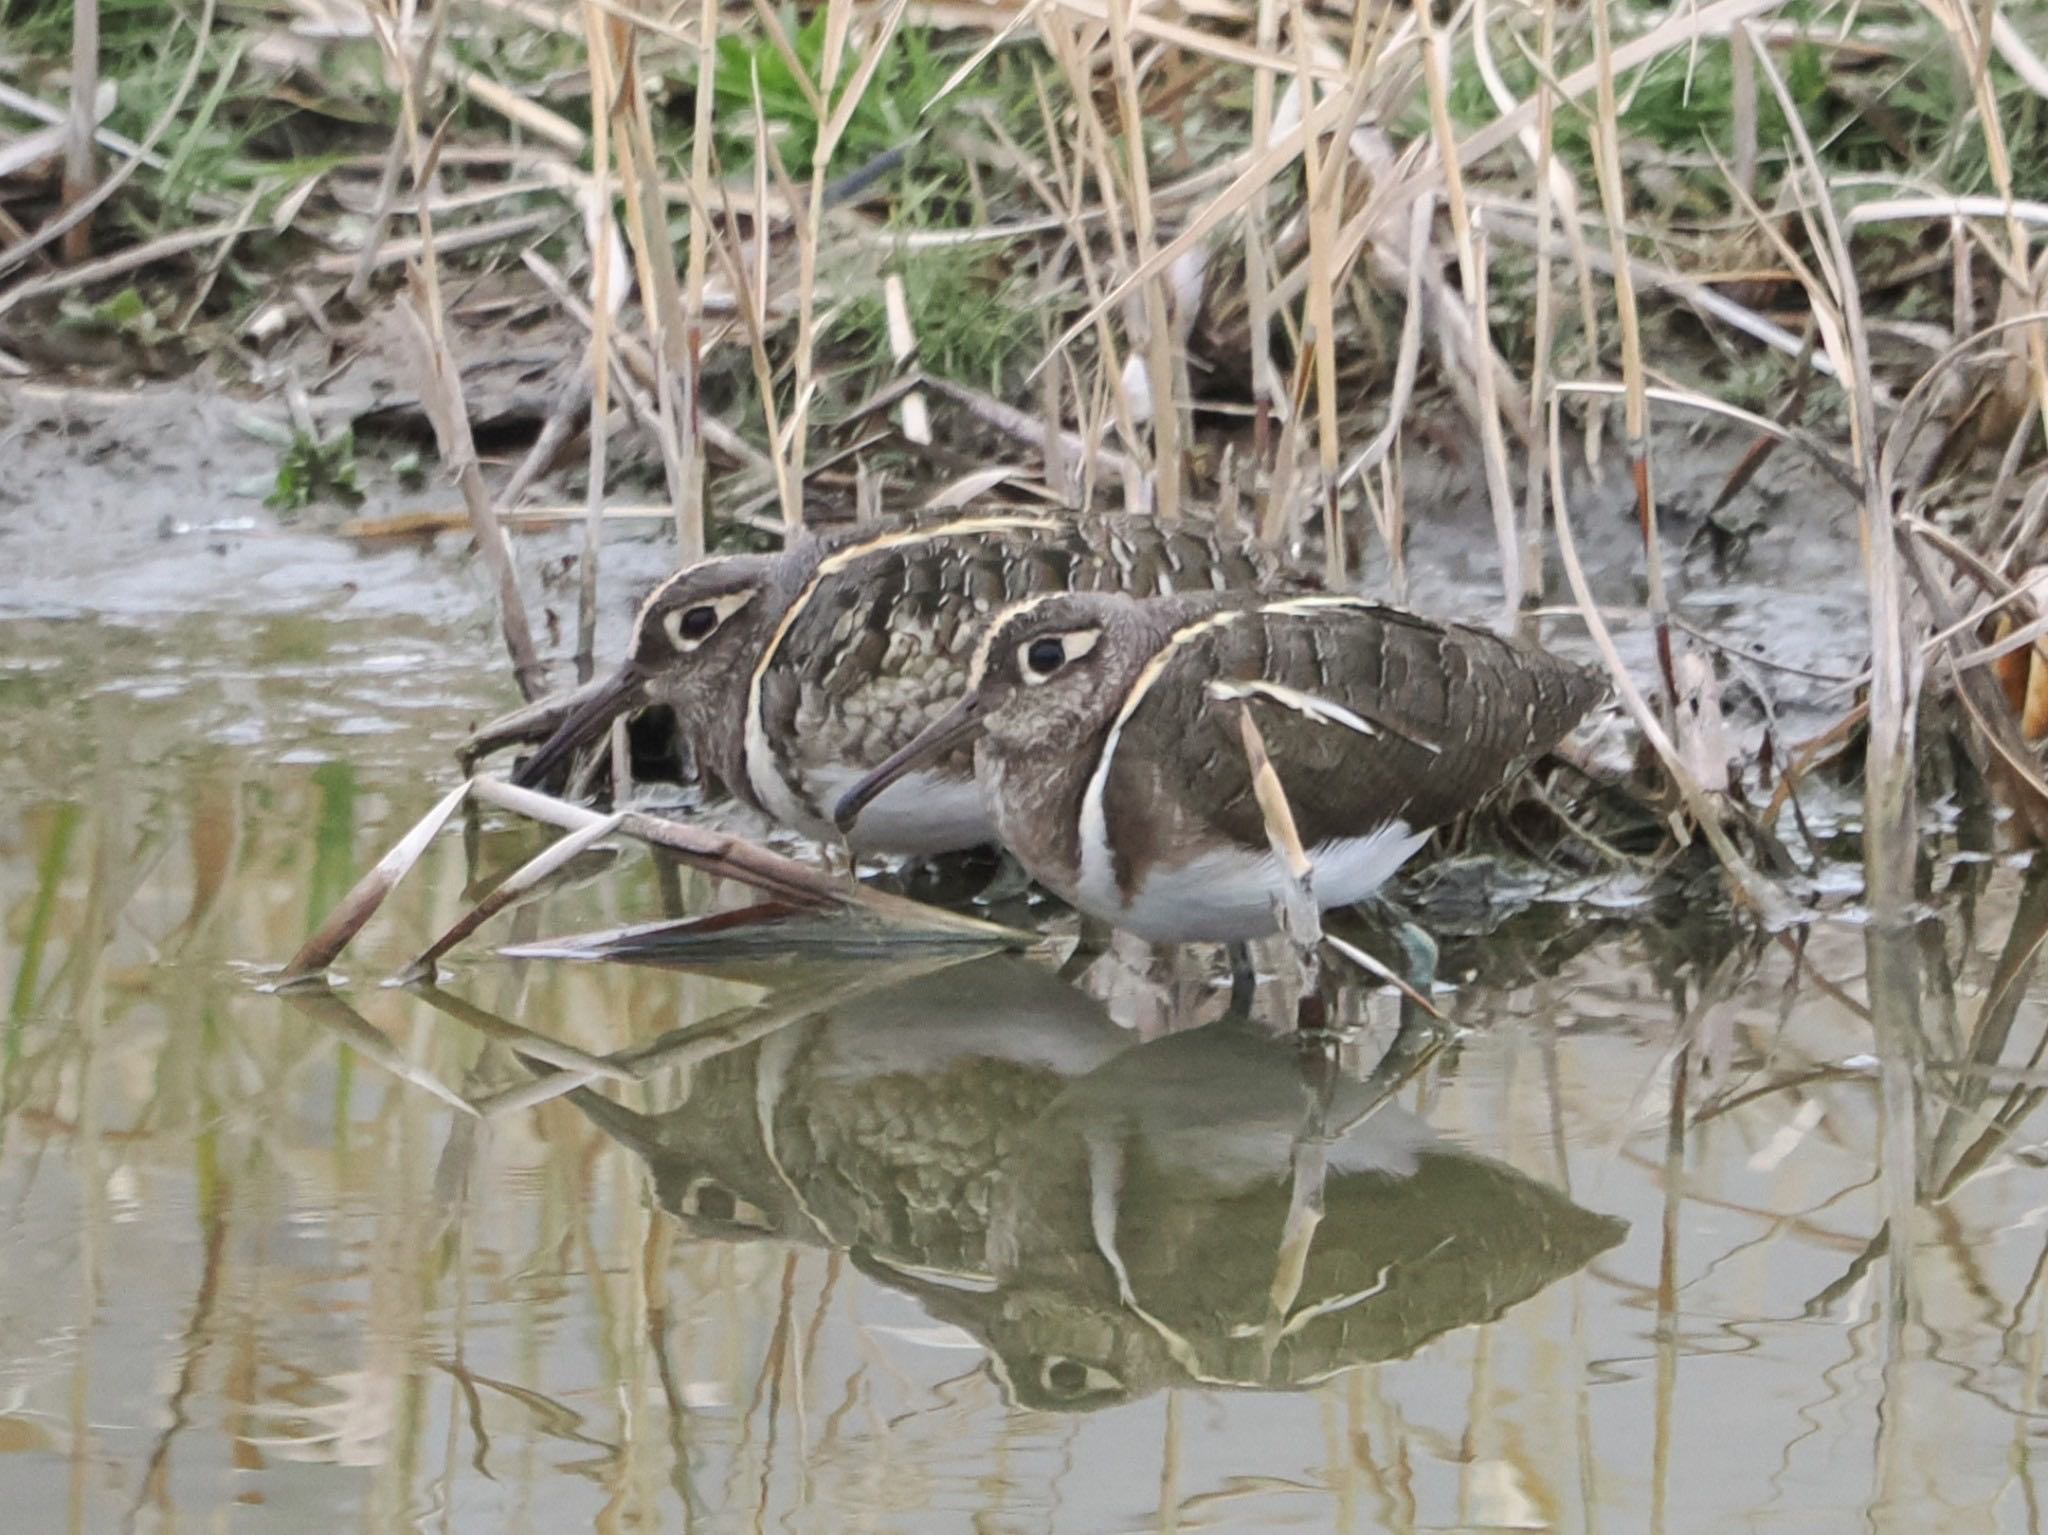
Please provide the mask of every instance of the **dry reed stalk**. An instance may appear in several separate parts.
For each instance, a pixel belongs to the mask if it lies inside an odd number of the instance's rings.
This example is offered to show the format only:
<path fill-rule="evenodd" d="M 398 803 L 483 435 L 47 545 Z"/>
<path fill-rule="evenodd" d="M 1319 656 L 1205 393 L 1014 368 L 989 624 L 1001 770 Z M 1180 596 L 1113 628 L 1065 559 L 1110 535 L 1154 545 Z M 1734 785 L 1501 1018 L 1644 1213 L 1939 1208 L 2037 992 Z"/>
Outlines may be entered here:
<path fill-rule="evenodd" d="M 280 990 L 319 980 L 413 866 L 456 809 L 468 797 L 467 783 L 447 794 L 368 871 L 352 887 L 290 959 L 271 984 Z"/>
<path fill-rule="evenodd" d="M 73 0 L 72 56 L 69 82 L 70 110 L 61 189 L 61 207 L 67 215 L 93 193 L 96 170 L 95 137 L 98 125 L 94 109 L 99 80 L 99 0 Z M 63 258 L 69 265 L 84 261 L 91 253 L 91 228 L 89 217 L 80 217 L 63 235 Z"/>
<path fill-rule="evenodd" d="M 1811 245 L 1826 256 L 1808 296 L 1824 345 L 1832 355 L 1848 402 L 1852 458 L 1864 486 L 1860 509 L 1871 630 L 1872 670 L 1865 790 L 1865 880 L 1875 928 L 1896 938 L 1909 920 L 1918 829 L 1915 814 L 1914 706 L 1919 682 L 1918 645 L 1908 645 L 1904 590 L 1894 517 L 1892 466 L 1877 440 L 1869 351 L 1854 267 L 1824 172 L 1793 99 L 1764 44 L 1745 28 L 1743 38 L 1780 106 L 1810 188 L 1812 209 L 1820 225 Z M 1899 1002 L 1917 1004 L 1917 980 L 1911 998 Z M 1892 979 L 1904 982 L 1906 974 L 1894 970 Z"/>
<path fill-rule="evenodd" d="M 586 2 L 582 9 L 593 96 L 592 117 L 592 166 L 597 185 L 594 216 L 587 221 L 592 233 L 591 330 L 589 353 L 589 450 L 586 521 L 580 559 L 575 667 L 578 683 L 587 683 L 593 676 L 598 600 L 598 573 L 607 484 L 610 399 L 613 256 L 613 223 L 611 187 L 611 123 L 615 108 L 605 30 L 597 9 Z"/>
<path fill-rule="evenodd" d="M 1050 186 L 1034 174 L 1029 178 L 1034 188 L 1061 221 L 1081 274 L 1084 294 L 1094 303 L 1103 292 L 1092 250 L 1080 212 L 1084 179 L 1083 156 L 1078 152 L 1070 157 L 1063 152 L 1057 122 L 1042 76 L 1033 70 L 1034 95 L 1053 168 Z M 1050 482 L 1072 484 L 1074 504 L 1085 507 L 1093 504 L 1097 455 L 1101 452 L 1100 433 L 1089 429 L 1086 394 L 1071 358 L 1047 348 L 1046 359 L 1057 356 L 1069 375 L 1080 433 L 1066 434 L 1056 410 L 1045 419 L 1043 440 L 1050 456 L 1056 448 L 1061 469 L 1071 463 L 1072 469 L 1056 476 L 1054 456 L 1047 457 L 1047 477 Z M 1110 368 L 1116 355 L 1116 340 L 1104 308 L 1095 324 L 1098 358 L 1104 370 Z M 1117 213 L 1113 187 L 1105 187 L 1103 208 L 1105 219 L 1113 230 Z M 1128 399 L 1120 388 L 1111 397 L 1115 407 L 1128 417 Z M 1042 363 L 1034 375 L 1058 377 L 1059 369 L 1045 370 Z M 1066 444 L 1072 440 L 1080 449 L 1079 454 L 1068 454 Z M 1121 367 L 1112 375 L 1121 380 Z M 1127 428 L 1126 441 L 1135 434 Z M 1019 164 L 1028 164 L 1020 153 Z"/>
<path fill-rule="evenodd" d="M 595 843 L 619 830 L 627 812 L 615 812 L 597 819 L 560 838 L 504 878 L 486 897 L 476 903 L 387 981 L 388 985 L 410 985 L 433 980 L 439 960 L 497 913 L 531 893 Z"/>
<path fill-rule="evenodd" d="M 1982 15 L 1995 15 L 1995 7 L 1986 6 L 1980 11 L 1956 0 L 1921 0 L 1942 25 L 1967 73 L 1976 106 L 1977 127 L 1982 137 L 1993 182 L 2003 206 L 2001 210 L 2009 244 L 2010 272 L 2028 275 L 2031 267 L 2031 245 L 2014 208 L 2013 176 L 2005 129 L 1988 65 L 1995 38 L 1980 24 Z M 2026 372 L 2037 413 L 2048 428 L 2048 338 L 2038 325 L 2029 325 L 2024 334 Z M 2012 297 L 2017 307 L 2030 310 L 2042 307 L 2041 282 L 2021 276 Z M 2025 46 L 2008 27 L 2008 40 L 2025 54 Z"/>
<path fill-rule="evenodd" d="M 1075 106 L 1080 142 L 1070 146 L 1072 185 L 1067 204 L 1073 209 L 1082 206 L 1084 181 L 1092 173 L 1104 215 L 1103 227 L 1109 238 L 1108 262 L 1112 271 L 1123 272 L 1131 267 L 1126 213 L 1107 133 L 1094 108 L 1095 82 L 1088 62 L 1093 45 L 1084 48 L 1081 36 L 1057 14 L 1041 19 L 1040 34 L 1062 71 Z M 1084 238 L 1075 244 L 1095 310 L 1088 319 L 1096 331 L 1098 376 L 1107 382 L 1107 405 L 1136 473 L 1126 476 L 1121 486 L 1128 511 L 1147 512 L 1146 495 L 1154 475 L 1149 443 L 1139 428 L 1140 411 L 1123 386 L 1126 365 L 1108 321 L 1110 294 L 1095 279 L 1095 257 Z M 1048 149 L 1057 157 L 1061 134 L 1040 87 L 1040 106 L 1048 131 Z M 1041 369 L 1061 351 L 1068 336 L 1056 340 L 1037 366 Z M 1084 327 L 1078 324 L 1069 329 L 1075 335 Z"/>
<path fill-rule="evenodd" d="M 1254 411 L 1252 470 L 1255 485 L 1262 485 L 1271 464 L 1271 420 L 1275 374 L 1271 348 L 1272 308 L 1270 293 L 1275 274 L 1271 240 L 1268 229 L 1270 196 L 1265 186 L 1257 188 L 1248 205 L 1244 236 L 1251 392 Z M 1254 69 L 1250 156 L 1255 160 L 1264 155 L 1271 141 L 1277 69 L 1263 64 Z M 1280 0 L 1257 0 L 1255 47 L 1263 57 L 1277 57 Z"/>
<path fill-rule="evenodd" d="M 686 263 L 683 287 L 683 370 L 678 472 L 679 486 L 679 537 L 687 524 L 701 541 L 706 531 L 706 501 L 705 420 L 702 402 L 706 281 L 706 243 L 713 237 L 705 212 L 709 205 L 715 92 L 702 84 L 715 78 L 717 54 L 718 0 L 704 0 L 699 13 L 696 45 L 697 89 L 692 132 Z"/>
<path fill-rule="evenodd" d="M 1608 229 L 1625 398 L 1624 415 L 1625 450 L 1636 495 L 1639 532 L 1645 552 L 1647 597 L 1668 718 L 1673 720 L 1678 691 L 1671 637 L 1669 598 L 1664 576 L 1652 467 L 1640 323 L 1627 246 L 1627 204 L 1620 159 L 1615 81 L 1616 63 L 1611 31 L 1610 0 L 1592 0 L 1597 73 L 1597 108 L 1593 128 L 1595 169 L 1603 217 Z"/>
<path fill-rule="evenodd" d="M 1543 547 L 1543 472 L 1539 461 L 1544 403 L 1547 397 L 1554 333 L 1552 273 L 1547 239 L 1538 245 L 1532 339 L 1532 367 L 1529 392 L 1530 415 L 1526 437 L 1529 458 L 1525 472 L 1525 502 L 1522 527 L 1525 541 L 1523 555 L 1526 591 L 1540 604 L 1544 594 Z M 1547 233 L 1552 217 L 1553 176 L 1570 192 L 1559 211 L 1573 241 L 1582 240 L 1576 216 L 1576 188 L 1554 155 L 1554 101 L 1549 82 L 1554 74 L 1556 0 L 1543 0 L 1539 49 L 1542 67 L 1537 93 L 1538 112 L 1534 146 L 1537 227 Z M 1576 262 L 1582 281 L 1590 291 L 1590 272 L 1586 262 Z M 1589 328 L 1587 340 L 1597 356 L 1597 340 Z M 1483 10 L 1476 24 L 1483 34 Z"/>
<path fill-rule="evenodd" d="M 859 911 L 896 926 L 1012 947 L 1030 947 L 1041 941 L 1037 935 L 966 917 L 825 875 L 809 866 L 726 833 L 630 811 L 618 822 L 617 831 L 655 846 L 708 873 L 737 880 L 770 895 L 805 907 Z M 550 825 L 576 831 L 608 818 L 596 812 L 486 775 L 471 779 L 470 790 L 479 800 Z"/>
<path fill-rule="evenodd" d="M 60 238 L 64 240 L 63 256 L 67 266 L 80 267 L 90 253 L 90 217 L 142 167 L 164 165 L 153 151 L 181 113 L 207 54 L 216 14 L 215 0 L 203 0 L 192 52 L 185 69 L 164 108 L 153 121 L 142 142 L 120 150 L 122 162 L 94 184 L 92 147 L 98 132 L 98 120 L 112 104 L 111 95 L 104 107 L 95 103 L 95 90 L 73 85 L 70 116 L 63 127 L 66 165 L 61 211 L 32 234 L 9 244 L 0 254 L 1 276 Z M 89 120 L 84 141 L 84 181 L 73 191 L 71 158 L 78 144 L 76 118 L 82 100 Z M 13 304 L 12 294 L 0 302 L 0 311 Z"/>
<path fill-rule="evenodd" d="M 1631 678 L 1595 601 L 1573 538 L 1563 467 L 1561 411 L 1562 389 L 1553 393 L 1548 409 L 1549 467 L 1553 513 L 1561 563 L 1586 628 L 1606 666 L 1615 691 L 1653 751 L 1742 898 L 1765 922 L 1775 925 L 1790 917 L 1788 905 L 1749 865 L 1734 846 L 1722 822 L 1722 807 L 1705 794 L 1693 779 L 1674 741 Z"/>
<path fill-rule="evenodd" d="M 1731 38 L 1729 47 L 1731 71 L 1731 179 L 1734 186 L 1746 197 L 1754 194 L 1758 156 L 1758 99 L 1754 60 L 1749 51 Z"/>
<path fill-rule="evenodd" d="M 1331 255 L 1342 204 L 1342 188 L 1351 160 L 1349 145 L 1352 114 L 1346 112 L 1325 149 L 1315 140 L 1307 141 L 1302 154 L 1308 236 L 1308 286 L 1305 296 L 1305 331 L 1313 367 L 1316 401 L 1317 449 L 1325 560 L 1324 579 L 1333 590 L 1343 590 L 1347 576 L 1347 550 L 1339 496 L 1340 464 L 1334 300 L 1338 277 Z M 1309 24 L 1303 0 L 1291 0 L 1298 89 L 1305 104 L 1314 94 Z M 1363 90 L 1353 89 L 1357 105 L 1363 107 Z"/>
<path fill-rule="evenodd" d="M 680 450 L 676 377 L 684 368 L 686 331 L 677 279 L 665 196 L 638 58 L 639 30 L 615 19 L 607 29 L 610 47 L 591 53 L 594 92 L 602 79 L 616 81 L 610 100 L 615 119 L 614 150 L 648 339 L 647 351 L 655 367 L 650 386 L 659 425 L 657 433 L 670 497 L 675 508 L 678 552 L 685 561 L 701 554 L 704 546 L 703 507 L 686 503 Z"/>
<path fill-rule="evenodd" d="M 460 374 L 447 341 L 431 204 L 431 190 L 440 140 L 426 141 L 421 134 L 419 93 L 421 74 L 398 41 L 411 23 L 410 6 L 402 7 L 396 32 L 380 17 L 372 17 L 378 39 L 399 87 L 400 132 L 407 147 L 420 224 L 421 258 L 410 270 L 412 291 L 398 307 L 418 380 L 420 400 L 434 428 L 440 457 L 456 474 L 481 555 L 495 580 L 501 626 L 521 694 L 530 701 L 544 689 L 544 676 L 534 644 L 507 537 L 500 526 L 476 456 Z M 437 11 L 433 29 L 422 45 L 424 58 L 437 46 L 445 18 Z"/>
<path fill-rule="evenodd" d="M 1414 13 L 1435 145 L 1443 167 L 1444 188 L 1461 279 L 1475 343 L 1472 353 L 1473 382 L 1488 493 L 1502 567 L 1504 627 L 1511 630 L 1521 623 L 1525 584 L 1516 511 L 1510 487 L 1495 385 L 1494 354 L 1486 302 L 1488 284 L 1483 235 L 1474 227 L 1456 154 L 1456 138 L 1449 114 L 1448 85 L 1441 43 L 1426 0 L 1415 0 Z"/>
<path fill-rule="evenodd" d="M 812 160 L 806 215 L 794 231 L 798 249 L 797 328 L 794 349 L 794 398 L 788 431 L 791 480 L 800 486 L 804 480 L 810 405 L 815 392 L 814 359 L 817 324 L 815 301 L 818 253 L 826 207 L 827 173 L 831 160 L 901 22 L 908 0 L 890 0 L 843 89 L 839 77 L 855 8 L 850 0 L 828 0 L 824 44 L 817 90 L 819 129 Z M 758 248 L 766 250 L 766 233 L 757 227 Z M 756 153 L 773 148 L 763 137 Z"/>
<path fill-rule="evenodd" d="M 1148 375 L 1150 379 L 1153 477 L 1150 486 L 1153 513 L 1164 522 L 1176 522 L 1180 514 L 1182 413 L 1186 394 L 1176 380 L 1174 333 L 1165 273 L 1142 288 Z M 1132 0 L 1107 0 L 1109 43 L 1122 127 L 1132 222 L 1133 256 L 1142 263 L 1157 245 L 1147 146 L 1130 38 Z"/>

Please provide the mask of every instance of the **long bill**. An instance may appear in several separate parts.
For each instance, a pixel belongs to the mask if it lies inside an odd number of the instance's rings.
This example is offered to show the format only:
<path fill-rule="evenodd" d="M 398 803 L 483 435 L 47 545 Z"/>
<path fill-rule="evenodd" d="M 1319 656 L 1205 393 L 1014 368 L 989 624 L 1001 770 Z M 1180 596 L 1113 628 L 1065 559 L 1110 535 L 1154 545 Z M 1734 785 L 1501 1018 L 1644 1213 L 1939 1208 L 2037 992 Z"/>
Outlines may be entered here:
<path fill-rule="evenodd" d="M 519 787 L 534 788 L 544 783 L 580 748 L 603 733 L 619 715 L 645 701 L 645 674 L 642 668 L 629 661 L 582 700 L 540 748 L 522 762 L 512 781 Z"/>
<path fill-rule="evenodd" d="M 982 729 L 982 706 L 977 695 L 969 695 L 848 789 L 833 808 L 833 819 L 842 832 L 847 831 L 862 811 L 890 785 L 919 766 L 939 758 L 969 740 Z"/>

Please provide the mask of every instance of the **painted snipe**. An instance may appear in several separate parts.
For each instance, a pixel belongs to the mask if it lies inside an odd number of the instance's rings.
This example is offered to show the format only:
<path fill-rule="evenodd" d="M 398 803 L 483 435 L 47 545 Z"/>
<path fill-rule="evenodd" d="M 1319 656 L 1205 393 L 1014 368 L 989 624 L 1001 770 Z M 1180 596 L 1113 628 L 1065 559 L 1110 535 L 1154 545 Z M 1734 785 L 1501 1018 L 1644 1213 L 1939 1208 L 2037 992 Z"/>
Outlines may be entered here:
<path fill-rule="evenodd" d="M 1236 711 L 1251 710 L 1312 866 L 1308 894 L 1324 909 L 1368 898 L 1424 843 L 1431 829 L 1470 809 L 1522 765 L 1556 744 L 1603 694 L 1602 683 L 1579 667 L 1480 630 L 1441 624 L 1353 597 L 1133 597 L 1078 593 L 1043 597 L 1014 606 L 984 631 L 963 700 L 844 795 L 835 811 L 843 824 L 900 778 L 975 741 L 977 775 L 1003 842 L 1037 880 L 1082 910 L 1155 942 L 1220 941 L 1234 944 L 1275 932 L 1288 886 L 1255 791 Z"/>
<path fill-rule="evenodd" d="M 1039 594 L 1103 589 L 1152 594 L 1291 584 L 1279 560 L 1245 540 L 1191 523 L 1167 528 L 1145 519 L 1065 515 L 988 516 L 805 537 L 776 554 L 717 556 L 686 567 L 655 589 L 638 612 L 628 661 L 584 700 L 517 773 L 524 785 L 545 783 L 622 712 L 652 701 L 672 706 L 686 748 L 735 796 L 801 832 L 835 837 L 831 807 L 856 780 L 904 746 L 962 695 L 980 627 L 1009 604 Z M 848 840 L 861 852 L 932 855 L 993 841 L 993 824 L 974 783 L 971 751 L 936 752 L 898 775 L 853 824 Z"/>

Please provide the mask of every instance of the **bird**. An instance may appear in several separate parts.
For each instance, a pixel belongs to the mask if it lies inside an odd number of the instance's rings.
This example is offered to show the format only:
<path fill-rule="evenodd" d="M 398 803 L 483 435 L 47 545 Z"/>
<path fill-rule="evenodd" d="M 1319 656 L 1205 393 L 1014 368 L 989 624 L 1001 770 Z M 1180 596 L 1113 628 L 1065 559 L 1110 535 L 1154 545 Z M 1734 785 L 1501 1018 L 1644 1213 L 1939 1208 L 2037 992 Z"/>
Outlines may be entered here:
<path fill-rule="evenodd" d="M 916 735 L 960 696 L 981 625 L 1017 599 L 1063 590 L 1124 589 L 1145 594 L 1303 584 L 1281 557 L 1245 537 L 1193 521 L 1170 526 L 1127 515 L 978 515 L 803 535 L 777 553 L 718 554 L 685 566 L 655 588 L 636 614 L 628 658 L 608 679 L 583 694 L 545 743 L 518 768 L 514 781 L 528 788 L 549 782 L 620 714 L 652 701 L 672 707 L 683 744 L 735 797 L 801 833 L 838 841 L 830 809 L 846 788 Z M 927 857 L 989 843 L 994 829 L 973 780 L 971 756 L 939 754 L 880 796 L 848 831 L 855 852 Z"/>
<path fill-rule="evenodd" d="M 1480 629 L 1439 622 L 1358 597 L 1319 594 L 1170 596 L 1147 599 L 1104 593 L 1059 593 L 1015 604 L 984 629 L 962 700 L 844 794 L 834 811 L 843 826 L 898 780 L 973 743 L 977 779 L 1002 843 L 1036 881 L 1083 912 L 1156 943 L 1229 943 L 1235 973 L 1248 974 L 1244 943 L 1278 931 L 1292 885 L 1260 801 L 1238 716 L 1248 711 L 1278 779 L 1308 864 L 1307 892 L 1322 910 L 1368 899 L 1425 843 L 1432 829 L 1471 809 L 1521 767 L 1558 743 L 1605 693 L 1603 682 L 1578 665 Z"/>

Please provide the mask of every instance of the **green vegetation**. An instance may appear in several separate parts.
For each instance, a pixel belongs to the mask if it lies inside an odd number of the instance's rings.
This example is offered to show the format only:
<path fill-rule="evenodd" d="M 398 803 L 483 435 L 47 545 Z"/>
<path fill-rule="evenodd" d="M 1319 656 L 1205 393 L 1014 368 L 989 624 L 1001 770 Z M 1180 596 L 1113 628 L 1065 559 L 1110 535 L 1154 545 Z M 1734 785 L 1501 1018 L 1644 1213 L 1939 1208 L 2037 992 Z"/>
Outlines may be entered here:
<path fill-rule="evenodd" d="M 346 428 L 323 440 L 303 431 L 295 432 L 281 460 L 273 488 L 263 503 L 276 511 L 297 511 L 322 501 L 333 500 L 346 505 L 360 504 L 364 495 L 359 483 L 353 431 Z"/>

